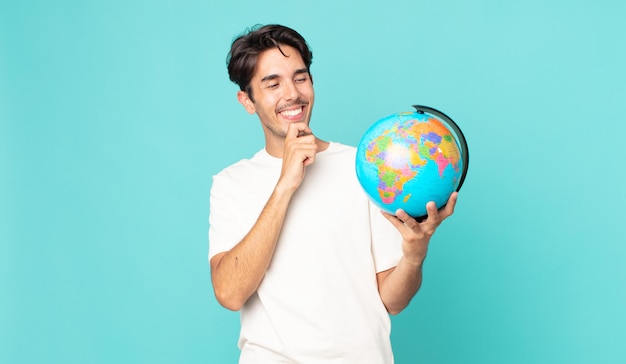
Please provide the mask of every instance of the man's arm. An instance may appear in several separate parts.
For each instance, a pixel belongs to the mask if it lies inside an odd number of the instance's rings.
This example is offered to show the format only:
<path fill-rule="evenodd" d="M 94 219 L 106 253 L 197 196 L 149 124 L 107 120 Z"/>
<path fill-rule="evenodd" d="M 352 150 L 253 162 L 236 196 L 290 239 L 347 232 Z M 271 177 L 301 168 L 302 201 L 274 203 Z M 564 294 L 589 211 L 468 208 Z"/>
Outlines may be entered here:
<path fill-rule="evenodd" d="M 268 267 L 274 252 L 277 240 L 281 230 L 291 196 L 290 192 L 279 189 L 275 189 L 252 229 L 248 233 L 238 244 L 229 251 L 217 254 L 210 260 L 213 287 L 218 302 L 225 307 L 234 311 L 239 310 L 252 293 L 257 289 Z"/>
<path fill-rule="evenodd" d="M 390 314 L 398 314 L 407 306 L 422 284 L 422 266 L 426 256 L 430 239 L 442 221 L 453 214 L 458 194 L 454 192 L 450 197 L 447 204 L 440 212 L 432 201 L 427 204 L 428 218 L 420 224 L 402 210 L 398 210 L 396 216 L 386 213 L 382 214 L 400 231 L 403 240 L 402 245 L 403 255 L 397 266 L 377 274 L 379 293 L 384 304 Z"/>
<path fill-rule="evenodd" d="M 271 261 L 285 218 L 291 198 L 303 180 L 306 166 L 313 163 L 317 150 L 315 138 L 304 123 L 294 123 L 289 126 L 285 143 L 281 175 L 273 192 L 254 225 L 245 237 L 231 250 L 217 254 L 210 260 L 213 287 L 218 303 L 231 310 L 239 310 L 247 300 L 257 289 Z M 298 136 L 301 132 L 308 135 Z"/>

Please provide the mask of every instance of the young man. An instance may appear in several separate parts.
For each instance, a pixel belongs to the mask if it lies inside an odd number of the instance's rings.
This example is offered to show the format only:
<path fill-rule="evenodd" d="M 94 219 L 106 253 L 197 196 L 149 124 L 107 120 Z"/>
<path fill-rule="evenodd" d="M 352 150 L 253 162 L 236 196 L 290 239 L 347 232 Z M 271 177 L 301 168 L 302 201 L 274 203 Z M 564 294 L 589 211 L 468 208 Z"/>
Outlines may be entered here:
<path fill-rule="evenodd" d="M 209 257 L 214 290 L 218 301 L 226 308 L 241 311 L 240 363 L 393 363 L 389 314 L 397 314 L 406 307 L 421 285 L 422 269 L 430 238 L 442 221 L 453 213 L 457 197 L 454 192 L 444 210 L 438 211 L 432 202 L 427 205 L 428 218 L 420 224 L 400 209 L 395 216 L 382 213 L 369 202 L 359 184 L 354 171 L 355 148 L 321 140 L 313 134 L 309 124 L 315 97 L 310 69 L 312 54 L 301 35 L 285 26 L 269 25 L 252 30 L 233 41 L 228 59 L 228 69 L 231 80 L 239 85 L 238 99 L 247 112 L 258 114 L 265 137 L 265 147 L 250 159 L 239 161 L 214 176 L 210 200 Z"/>

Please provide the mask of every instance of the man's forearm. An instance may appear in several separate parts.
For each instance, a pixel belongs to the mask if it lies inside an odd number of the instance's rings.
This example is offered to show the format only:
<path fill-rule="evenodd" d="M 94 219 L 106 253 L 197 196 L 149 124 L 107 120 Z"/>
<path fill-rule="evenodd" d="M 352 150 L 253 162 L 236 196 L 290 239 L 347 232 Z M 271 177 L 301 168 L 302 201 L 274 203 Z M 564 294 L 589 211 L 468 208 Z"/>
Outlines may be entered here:
<path fill-rule="evenodd" d="M 379 280 L 379 293 L 383 302 L 389 313 L 394 315 L 400 313 L 403 309 L 407 307 L 411 300 L 420 288 L 422 281 L 422 267 L 423 263 L 415 264 L 408 261 L 403 257 L 395 268 Z"/>

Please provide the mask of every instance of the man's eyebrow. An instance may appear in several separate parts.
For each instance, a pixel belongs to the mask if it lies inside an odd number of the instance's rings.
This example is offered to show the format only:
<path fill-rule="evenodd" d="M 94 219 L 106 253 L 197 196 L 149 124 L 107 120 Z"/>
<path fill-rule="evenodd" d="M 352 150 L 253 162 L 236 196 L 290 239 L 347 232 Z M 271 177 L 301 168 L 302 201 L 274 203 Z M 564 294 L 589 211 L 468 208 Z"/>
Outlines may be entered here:
<path fill-rule="evenodd" d="M 280 77 L 279 75 L 275 74 L 271 74 L 266 76 L 261 79 L 261 82 L 264 82 L 276 79 Z"/>
<path fill-rule="evenodd" d="M 272 80 L 274 80 L 281 77 L 277 74 L 271 74 L 264 77 L 259 81 L 262 82 L 266 82 Z M 294 72 L 294 75 L 298 75 L 306 73 L 308 74 L 310 72 L 305 68 L 301 68 L 303 69 L 299 69 Z"/>
<path fill-rule="evenodd" d="M 309 71 L 305 68 L 301 68 L 303 69 L 298 69 L 294 74 L 294 75 L 298 75 L 300 74 L 307 73 L 308 75 Z"/>

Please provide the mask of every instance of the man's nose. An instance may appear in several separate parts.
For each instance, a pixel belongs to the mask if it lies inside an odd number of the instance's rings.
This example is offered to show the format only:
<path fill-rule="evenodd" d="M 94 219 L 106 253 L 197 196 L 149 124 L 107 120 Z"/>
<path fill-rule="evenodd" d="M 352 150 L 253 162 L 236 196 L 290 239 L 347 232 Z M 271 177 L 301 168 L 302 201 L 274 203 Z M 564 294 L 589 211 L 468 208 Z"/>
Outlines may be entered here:
<path fill-rule="evenodd" d="M 288 82 L 285 84 L 284 93 L 284 98 L 287 100 L 293 100 L 298 98 L 299 96 L 299 91 L 296 84 L 293 82 Z"/>

